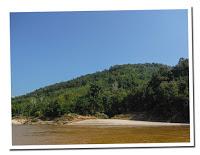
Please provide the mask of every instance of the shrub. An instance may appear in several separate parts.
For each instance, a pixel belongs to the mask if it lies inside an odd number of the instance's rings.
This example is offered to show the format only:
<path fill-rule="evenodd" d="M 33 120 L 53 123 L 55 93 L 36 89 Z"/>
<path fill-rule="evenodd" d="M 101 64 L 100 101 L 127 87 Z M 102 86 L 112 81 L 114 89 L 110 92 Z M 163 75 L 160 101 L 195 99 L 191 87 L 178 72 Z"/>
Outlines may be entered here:
<path fill-rule="evenodd" d="M 109 118 L 106 114 L 97 112 L 96 114 L 95 112 L 95 117 L 102 119 L 108 119 Z"/>

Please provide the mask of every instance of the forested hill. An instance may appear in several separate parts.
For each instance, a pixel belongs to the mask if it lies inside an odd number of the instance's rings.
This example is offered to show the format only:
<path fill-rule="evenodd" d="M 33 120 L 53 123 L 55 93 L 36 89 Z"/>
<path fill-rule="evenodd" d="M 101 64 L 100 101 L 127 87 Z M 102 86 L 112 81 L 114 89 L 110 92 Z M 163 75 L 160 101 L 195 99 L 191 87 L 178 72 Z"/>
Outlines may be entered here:
<path fill-rule="evenodd" d="M 34 96 L 36 97 L 46 95 L 44 96 L 48 95 L 60 92 L 60 91 L 65 90 L 65 91 L 71 88 L 83 87 L 93 83 L 95 83 L 103 86 L 105 89 L 113 87 L 113 83 L 114 84 L 118 83 L 118 88 L 122 87 L 125 89 L 133 89 L 132 85 L 137 86 L 142 84 L 146 82 L 151 78 L 152 74 L 156 72 L 162 67 L 170 67 L 165 65 L 153 63 L 151 64 L 148 63 L 144 64 L 133 64 L 117 65 L 110 67 L 110 69 L 99 72 L 78 77 L 72 80 L 64 82 L 57 83 L 43 88 L 41 88 L 30 93 L 25 95 L 24 97 Z"/>
<path fill-rule="evenodd" d="M 189 78 L 188 73 L 188 59 L 181 58 L 176 66 L 170 66 L 154 63 L 117 65 L 113 66 L 106 70 L 82 76 L 69 81 L 57 83 L 34 91 L 25 95 L 12 98 L 12 116 L 44 117 L 52 118 L 61 116 L 68 113 L 75 113 L 83 115 L 94 115 L 99 114 L 99 115 L 111 117 L 118 114 L 133 113 L 143 113 L 145 119 L 160 121 L 183 122 L 189 122 L 189 86 L 188 82 Z"/>

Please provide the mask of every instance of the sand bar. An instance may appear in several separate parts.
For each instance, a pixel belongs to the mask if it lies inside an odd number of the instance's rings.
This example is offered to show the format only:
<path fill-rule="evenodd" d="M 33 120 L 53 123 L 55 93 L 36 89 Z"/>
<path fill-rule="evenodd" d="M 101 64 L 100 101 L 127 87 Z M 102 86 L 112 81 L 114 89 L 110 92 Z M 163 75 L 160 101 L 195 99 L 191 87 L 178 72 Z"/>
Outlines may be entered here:
<path fill-rule="evenodd" d="M 89 120 L 84 120 L 70 123 L 69 125 L 109 125 L 113 126 L 118 125 L 116 126 L 122 125 L 139 126 L 177 126 L 184 125 L 188 125 L 190 124 L 182 123 L 176 123 L 160 122 L 156 122 L 142 121 L 128 120 L 112 119 L 87 119 Z"/>

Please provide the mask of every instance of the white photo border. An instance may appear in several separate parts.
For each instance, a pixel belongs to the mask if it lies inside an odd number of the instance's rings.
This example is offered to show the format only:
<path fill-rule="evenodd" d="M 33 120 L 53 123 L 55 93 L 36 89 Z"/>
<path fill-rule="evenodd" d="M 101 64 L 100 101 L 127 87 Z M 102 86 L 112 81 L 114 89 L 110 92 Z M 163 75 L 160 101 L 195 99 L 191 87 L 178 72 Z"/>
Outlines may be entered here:
<path fill-rule="evenodd" d="M 151 143 L 117 144 L 87 144 L 65 145 L 21 145 L 13 146 L 12 143 L 11 115 L 11 95 L 10 91 L 11 87 L 11 84 L 6 83 L 10 88 L 6 89 L 6 93 L 5 97 L 8 104 L 6 107 L 7 114 L 5 116 L 8 121 L 5 125 L 9 125 L 8 130 L 10 133 L 9 138 L 9 142 L 10 150 L 44 150 L 49 149 L 47 150 L 66 149 L 84 149 L 113 148 L 111 149 L 118 148 L 142 148 L 146 147 L 150 148 L 165 147 L 195 147 L 195 132 L 194 109 L 194 59 L 193 54 L 194 56 L 193 49 L 193 29 L 192 25 L 193 17 L 193 13 L 192 15 L 193 10 L 188 3 L 172 3 L 159 3 L 158 5 L 154 5 L 155 3 L 150 5 L 141 3 L 137 5 L 128 3 L 118 3 L 114 6 L 110 5 L 106 6 L 92 3 L 92 5 L 88 5 L 89 3 L 85 5 L 81 6 L 75 3 L 65 6 L 61 3 L 57 3 L 60 5 L 56 5 L 44 6 L 44 5 L 37 7 L 37 5 L 29 6 L 25 5 L 25 6 L 8 5 L 8 8 L 5 8 L 7 13 L 5 15 L 7 24 L 5 25 L 10 25 L 10 13 L 17 12 L 56 12 L 79 11 L 109 11 L 132 10 L 166 10 L 183 9 L 187 9 L 188 13 L 188 44 L 189 66 L 189 89 L 190 93 L 189 97 L 190 103 L 190 142 L 186 143 Z M 5 63 L 9 73 L 8 76 L 8 82 L 11 78 L 10 61 L 10 31 L 6 31 L 11 28 L 7 27 L 5 32 L 6 37 L 4 46 L 6 51 L 5 54 L 5 58 L 8 60 Z"/>

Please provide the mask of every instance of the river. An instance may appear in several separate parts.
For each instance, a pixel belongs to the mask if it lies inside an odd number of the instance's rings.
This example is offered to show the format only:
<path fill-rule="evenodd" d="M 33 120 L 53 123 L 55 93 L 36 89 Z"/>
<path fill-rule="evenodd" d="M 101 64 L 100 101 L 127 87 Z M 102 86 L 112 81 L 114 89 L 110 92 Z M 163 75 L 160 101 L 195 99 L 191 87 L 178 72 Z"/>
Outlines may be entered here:
<path fill-rule="evenodd" d="M 12 125 L 12 141 L 13 145 L 39 145 L 72 144 L 104 144 L 127 143 L 156 143 L 179 142 L 189 142 L 190 138 L 189 125 L 183 126 L 155 126 L 149 127 L 123 126 L 93 126 L 89 125 L 84 126 L 78 125 Z"/>

